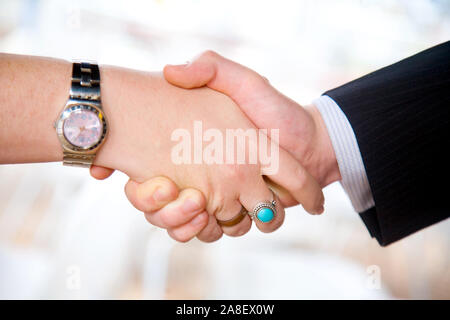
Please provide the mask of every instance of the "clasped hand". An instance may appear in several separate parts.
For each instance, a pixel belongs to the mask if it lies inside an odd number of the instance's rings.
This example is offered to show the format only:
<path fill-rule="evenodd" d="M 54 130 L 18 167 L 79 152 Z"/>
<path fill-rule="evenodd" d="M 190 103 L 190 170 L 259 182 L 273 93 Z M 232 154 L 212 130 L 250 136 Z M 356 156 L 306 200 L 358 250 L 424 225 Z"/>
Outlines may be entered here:
<path fill-rule="evenodd" d="M 146 75 L 136 73 L 123 80 L 135 84 L 131 97 L 119 97 L 115 104 L 127 104 L 129 111 L 126 117 L 117 120 L 112 131 L 111 143 L 123 153 L 123 162 L 114 167 L 128 174 L 130 179 L 125 188 L 128 199 L 139 210 L 144 212 L 146 218 L 151 224 L 166 229 L 171 237 L 178 241 L 185 242 L 195 237 L 206 242 L 216 241 L 224 233 L 230 236 L 241 236 L 250 230 L 252 221 L 248 215 L 234 226 L 220 226 L 218 220 L 229 220 L 238 214 L 243 206 L 248 211 L 252 211 L 256 204 L 272 199 L 271 188 L 276 196 L 276 215 L 272 221 L 265 223 L 254 219 L 256 225 L 262 232 L 272 232 L 282 225 L 284 218 L 284 207 L 300 204 L 311 214 L 323 213 L 324 198 L 321 188 L 340 178 L 335 156 L 325 127 L 319 113 L 313 105 L 304 108 L 279 92 L 263 77 L 251 70 L 208 50 L 189 64 L 175 66 L 167 65 L 164 69 L 164 76 L 170 86 L 162 78 L 158 87 L 146 87 Z M 239 164 L 174 164 L 170 157 L 173 144 L 169 135 L 178 128 L 192 129 L 194 121 L 201 121 L 204 130 L 214 128 L 224 132 L 228 129 L 279 129 L 279 166 L 276 172 L 264 173 L 264 167 L 260 162 Z M 148 110 L 156 90 L 162 90 L 174 99 L 162 109 Z M 98 179 L 106 179 L 114 170 L 94 165 L 91 169 L 91 175 Z M 123 136 L 127 137 L 128 145 L 119 142 Z"/>

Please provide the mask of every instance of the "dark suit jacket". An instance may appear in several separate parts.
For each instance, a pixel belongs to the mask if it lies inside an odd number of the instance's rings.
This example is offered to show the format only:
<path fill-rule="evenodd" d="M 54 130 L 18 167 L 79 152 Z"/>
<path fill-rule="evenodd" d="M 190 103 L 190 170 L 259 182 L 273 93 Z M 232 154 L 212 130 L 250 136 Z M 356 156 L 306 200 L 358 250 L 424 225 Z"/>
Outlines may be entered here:
<path fill-rule="evenodd" d="M 450 209 L 449 175 L 450 167 L 450 158 L 448 150 L 450 144 L 450 42 L 446 42 L 339 87 L 325 93 L 337 103 L 346 115 L 353 129 L 357 139 L 376 206 L 360 214 L 370 233 L 383 247 L 412 233 L 449 217 Z"/>

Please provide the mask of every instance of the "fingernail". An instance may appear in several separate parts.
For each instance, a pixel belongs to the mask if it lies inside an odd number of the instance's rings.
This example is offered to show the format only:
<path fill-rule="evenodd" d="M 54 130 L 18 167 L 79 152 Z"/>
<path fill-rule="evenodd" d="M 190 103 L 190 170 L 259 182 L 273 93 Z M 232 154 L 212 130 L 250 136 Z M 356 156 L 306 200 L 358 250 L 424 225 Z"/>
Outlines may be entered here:
<path fill-rule="evenodd" d="M 317 214 L 322 214 L 324 211 L 324 206 L 322 206 L 318 209 L 320 210 L 317 210 Z"/>
<path fill-rule="evenodd" d="M 186 67 L 191 63 L 188 61 L 182 64 L 177 64 L 175 65 L 171 64 L 167 64 L 168 67 Z"/>
<path fill-rule="evenodd" d="M 157 187 L 157 188 L 153 194 L 153 199 L 160 203 L 163 202 L 165 202 L 169 200 L 170 195 L 167 191 L 167 190 L 162 187 Z"/>
<path fill-rule="evenodd" d="M 200 225 L 204 223 L 205 215 L 205 213 L 203 213 L 198 215 L 192 220 L 191 220 L 190 224 L 194 226 L 196 226 Z"/>
<path fill-rule="evenodd" d="M 199 210 L 201 209 L 199 204 L 191 199 L 190 200 L 189 198 L 184 200 L 182 207 L 183 212 L 188 213 L 194 212 Z"/>

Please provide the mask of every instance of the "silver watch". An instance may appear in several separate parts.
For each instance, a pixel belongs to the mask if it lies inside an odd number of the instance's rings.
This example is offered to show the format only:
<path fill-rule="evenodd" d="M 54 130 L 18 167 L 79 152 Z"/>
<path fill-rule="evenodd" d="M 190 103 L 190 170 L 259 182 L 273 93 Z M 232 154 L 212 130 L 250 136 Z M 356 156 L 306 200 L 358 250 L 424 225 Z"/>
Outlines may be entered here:
<path fill-rule="evenodd" d="M 69 98 L 62 111 L 55 123 L 56 132 L 62 146 L 64 155 L 63 160 L 64 165 L 84 167 L 90 167 L 94 160 L 97 152 L 106 139 L 108 130 L 107 121 L 101 104 L 100 93 L 100 74 L 98 65 L 94 63 L 84 62 L 73 62 L 72 78 Z"/>

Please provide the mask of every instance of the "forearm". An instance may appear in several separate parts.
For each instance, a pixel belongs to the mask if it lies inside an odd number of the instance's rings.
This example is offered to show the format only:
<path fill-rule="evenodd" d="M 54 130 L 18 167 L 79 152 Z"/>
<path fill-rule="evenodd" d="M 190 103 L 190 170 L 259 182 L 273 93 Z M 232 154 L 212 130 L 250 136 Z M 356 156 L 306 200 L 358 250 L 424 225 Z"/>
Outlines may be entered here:
<path fill-rule="evenodd" d="M 70 85 L 71 69 L 71 64 L 63 60 L 7 54 L 0 54 L 0 164 L 19 163 L 61 161 L 63 154 L 53 124 L 67 99 Z"/>

